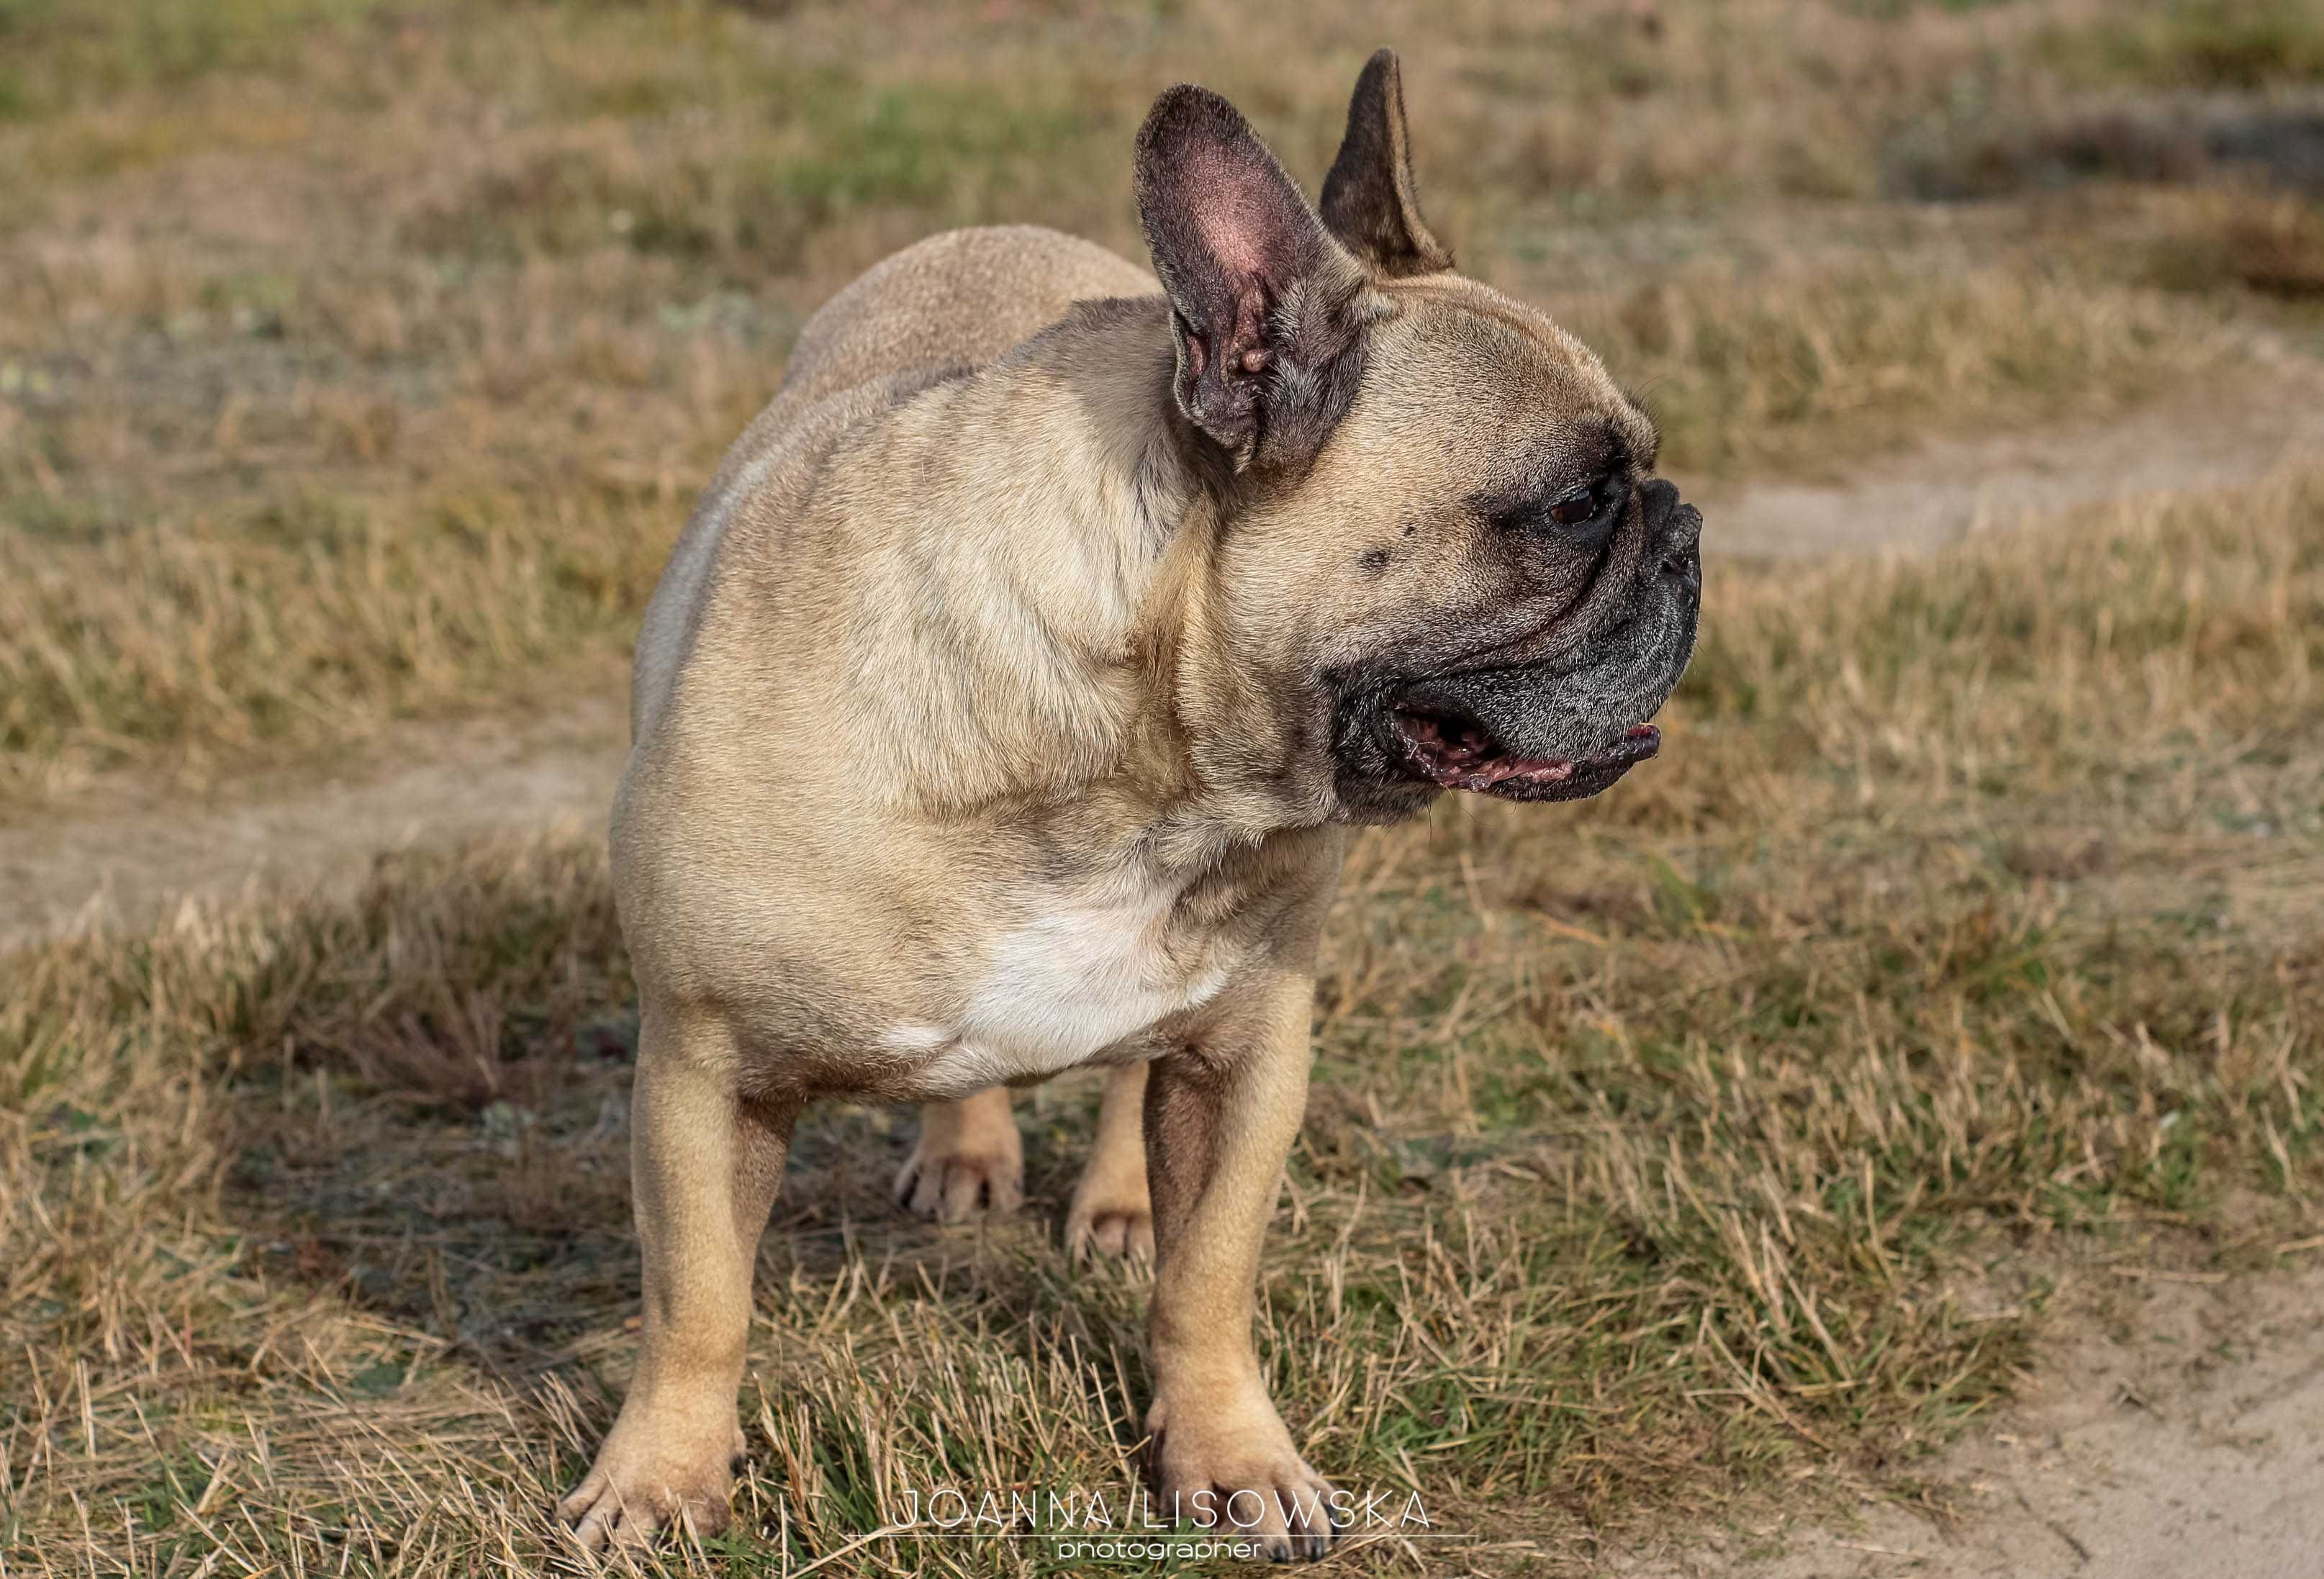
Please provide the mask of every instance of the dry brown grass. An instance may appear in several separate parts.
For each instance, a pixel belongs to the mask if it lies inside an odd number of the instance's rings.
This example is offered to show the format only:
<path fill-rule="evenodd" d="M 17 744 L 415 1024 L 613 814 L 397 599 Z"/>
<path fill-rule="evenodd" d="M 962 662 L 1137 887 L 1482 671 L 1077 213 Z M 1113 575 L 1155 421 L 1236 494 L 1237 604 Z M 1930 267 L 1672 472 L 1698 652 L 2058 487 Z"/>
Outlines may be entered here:
<path fill-rule="evenodd" d="M 1350 1564 L 1487 1573 L 1580 1572 L 1601 1534 L 1860 1489 L 1918 1497 L 1917 1459 L 2010 1385 L 2048 1311 L 2119 1265 L 2253 1269 L 2315 1235 L 2324 1094 L 2314 894 L 2324 875 L 2324 474 L 2198 498 L 2103 508 L 2050 531 L 1979 538 L 1934 560 L 1733 573 L 1714 581 L 1704 650 L 1670 716 L 1670 753 L 1602 801 L 1556 811 L 1455 801 L 1425 825 L 1364 837 L 1330 930 L 1317 1023 L 1320 1076 L 1264 1270 L 1264 1348 L 1294 1431 L 1343 1484 L 1416 1489 L 1459 1549 L 1375 1547 Z M 2 1549 L 32 1573 L 528 1572 L 544 1550 L 543 1510 L 604 1424 L 633 1351 L 634 1270 L 622 1162 L 630 990 L 595 848 L 485 849 L 393 862 L 354 904 L 195 912 L 152 935 L 59 944 L 10 960 L 0 1001 Z M 1085 1090 L 1033 1095 L 1028 1220 L 978 1236 L 927 1230 L 893 1215 L 883 1186 L 905 1140 L 898 1116 L 843 1106 L 809 1120 L 761 1265 L 742 1535 L 669 1566 L 789 1573 L 879 1528 L 907 1486 L 1124 1484 L 1144 1381 L 1133 1283 L 1070 1275 L 1050 1230 L 1089 1127 Z M 864 1545 L 822 1572 L 1054 1572 L 1042 1542 Z"/>
<path fill-rule="evenodd" d="M 482 706 L 610 667 L 696 483 L 768 391 L 803 315 L 878 254 L 945 224 L 1029 218 L 1135 250 L 1122 149 L 1157 86 L 1197 76 L 1239 98 L 1310 180 L 1323 167 L 1354 68 L 1381 41 L 1403 47 L 1429 210 L 1475 272 L 1543 300 L 1648 392 L 1690 474 L 1829 471 L 1922 432 L 2078 416 L 2236 367 L 2255 330 L 2300 337 L 2315 210 L 2277 192 L 2188 190 L 2116 94 L 2238 91 L 2272 116 L 2318 69 L 2313 9 L 2266 0 L 1967 5 L 1874 0 L 1286 6 L 374 5 L 364 0 L 19 0 L 0 22 L 0 799 L 55 800 L 123 768 L 171 782 L 348 744 L 394 715 Z M 1327 946 L 1314 1103 L 1266 1266 L 1265 1342 L 1288 1419 L 1342 1484 L 1415 1488 L 1477 1573 L 1577 1571 L 1601 1533 L 1858 1490 L 1916 1498 L 1921 1454 L 2007 1388 L 2050 1313 L 2124 1261 L 2257 1269 L 2318 1232 L 2324 766 L 2324 476 L 2297 474 L 2229 494 L 2091 511 L 2054 535 L 1982 538 L 1933 562 L 1720 572 L 1665 758 L 1587 808 L 1524 811 L 1467 801 L 1358 846 Z M 349 904 L 244 903 L 0 961 L 0 1567 L 61 1575 L 534 1571 L 549 1503 L 612 1415 L 636 1297 L 624 1158 L 631 994 L 598 851 L 557 845 L 399 856 Z M 811 1121 L 761 1265 L 742 1534 L 715 1556 L 725 1572 L 791 1572 L 878 1527 L 906 1485 L 1124 1483 L 1145 1385 L 1134 1283 L 1071 1275 L 1049 1233 L 1090 1125 L 1073 1082 L 1030 1098 L 1028 1220 L 964 1238 L 899 1222 L 885 1200 L 904 1120 L 846 1107 Z M 1055 1572 L 1038 1542 L 864 1546 L 821 1572 Z M 1442 1568 L 1440 1547 L 1370 1549 L 1357 1563 Z M 1933 189 L 1990 194 L 1976 209 L 1882 199 Z"/>
<path fill-rule="evenodd" d="M 2250 190 L 2226 189 L 2201 192 L 2171 207 L 2148 251 L 2145 268 L 2153 281 L 2174 289 L 2209 291 L 2225 283 L 2296 303 L 2324 301 L 2324 206 L 2289 195 Z"/>
<path fill-rule="evenodd" d="M 0 799 L 57 799 L 119 766 L 194 778 L 261 754 L 335 750 L 395 715 L 476 706 L 617 651 L 691 493 L 774 381 L 795 328 L 832 288 L 888 250 L 947 224 L 1036 219 L 1137 251 L 1123 151 L 1157 85 L 1201 77 L 1242 100 L 1309 180 L 1325 166 L 1356 64 L 1379 41 L 1403 44 L 1429 209 L 1475 272 L 1537 299 L 1581 328 L 1663 414 L 1681 474 L 1829 471 L 1919 433 L 2085 413 L 2236 368 L 2249 311 L 2228 269 L 2159 291 L 2098 235 L 2060 249 L 2030 208 L 1996 220 L 1874 202 L 1895 156 L 1998 104 L 2031 118 L 2153 77 L 2157 44 L 2194 25 L 2170 7 L 2050 0 L 2006 5 L 1608 0 L 1540 12 L 1495 0 L 1377 4 L 1361 15 L 1191 0 L 1165 5 L 390 5 L 355 0 L 21 0 L 0 21 Z M 2227 7 L 2219 80 L 2274 88 L 2307 69 L 2299 19 Z"/>

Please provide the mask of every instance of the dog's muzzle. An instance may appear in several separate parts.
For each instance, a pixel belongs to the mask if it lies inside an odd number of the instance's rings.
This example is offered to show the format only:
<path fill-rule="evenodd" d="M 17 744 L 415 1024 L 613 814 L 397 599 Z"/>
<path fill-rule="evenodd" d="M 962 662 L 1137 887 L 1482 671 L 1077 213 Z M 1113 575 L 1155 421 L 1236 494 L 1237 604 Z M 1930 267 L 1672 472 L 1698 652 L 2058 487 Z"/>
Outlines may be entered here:
<path fill-rule="evenodd" d="M 1373 778 L 1381 797 L 1393 800 L 1395 781 L 1425 797 L 1428 788 L 1462 790 L 1519 800 L 1570 800 L 1598 794 L 1660 750 L 1661 732 L 1649 721 L 1676 687 L 1693 650 L 1702 596 L 1701 513 L 1665 482 L 1655 481 L 1641 490 L 1648 535 L 1634 581 L 1611 623 L 1569 651 L 1540 661 L 1477 669 L 1381 686 L 1347 709 L 1340 725 L 1343 795 L 1351 778 Z"/>

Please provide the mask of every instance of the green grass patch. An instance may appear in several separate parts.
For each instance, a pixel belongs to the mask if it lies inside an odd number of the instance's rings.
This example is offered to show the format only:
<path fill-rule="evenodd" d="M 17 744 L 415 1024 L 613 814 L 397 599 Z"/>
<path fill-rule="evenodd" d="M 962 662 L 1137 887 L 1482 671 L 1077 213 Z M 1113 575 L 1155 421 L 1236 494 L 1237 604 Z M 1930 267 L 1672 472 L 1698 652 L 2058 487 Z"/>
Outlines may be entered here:
<path fill-rule="evenodd" d="M 129 92 L 180 88 L 213 72 L 281 70 L 291 61 L 301 41 L 320 29 L 348 26 L 383 10 L 381 0 L 9 0 L 0 6 L 0 120 L 33 120 Z"/>
<path fill-rule="evenodd" d="M 2135 4 L 2110 5 L 2097 20 L 2049 28 L 2036 37 L 2037 56 L 2069 80 L 2089 85 L 2249 90 L 2324 81 L 2324 15 L 2305 0 L 2141 0 Z"/>

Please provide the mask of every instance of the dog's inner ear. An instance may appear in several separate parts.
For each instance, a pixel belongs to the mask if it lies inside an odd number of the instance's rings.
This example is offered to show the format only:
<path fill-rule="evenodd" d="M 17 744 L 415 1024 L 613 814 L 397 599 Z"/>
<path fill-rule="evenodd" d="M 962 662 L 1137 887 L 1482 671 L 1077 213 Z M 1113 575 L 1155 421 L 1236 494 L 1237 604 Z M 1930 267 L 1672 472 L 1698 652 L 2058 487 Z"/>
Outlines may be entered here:
<path fill-rule="evenodd" d="M 1352 372 L 1333 368 L 1357 336 L 1358 298 L 1369 282 L 1362 266 L 1338 245 L 1277 160 L 1228 101 L 1200 88 L 1181 85 L 1160 97 L 1138 136 L 1135 183 L 1141 222 L 1157 272 L 1171 300 L 1177 352 L 1176 400 L 1188 419 L 1226 450 L 1239 471 L 1259 456 L 1275 462 L 1313 454 L 1352 394 Z"/>
<path fill-rule="evenodd" d="M 1345 136 L 1322 190 L 1322 217 L 1334 237 L 1384 276 L 1396 277 L 1447 271 L 1453 267 L 1452 255 L 1429 231 L 1418 206 L 1410 164 L 1408 131 L 1402 98 L 1398 60 L 1393 51 L 1383 49 L 1374 54 L 1360 76 L 1351 100 Z"/>

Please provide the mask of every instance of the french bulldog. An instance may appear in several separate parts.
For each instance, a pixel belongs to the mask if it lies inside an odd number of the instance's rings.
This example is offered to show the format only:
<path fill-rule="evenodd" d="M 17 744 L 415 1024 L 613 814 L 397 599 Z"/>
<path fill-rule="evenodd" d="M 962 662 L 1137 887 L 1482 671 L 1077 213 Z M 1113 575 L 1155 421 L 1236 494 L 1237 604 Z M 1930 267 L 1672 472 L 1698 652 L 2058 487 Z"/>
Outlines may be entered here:
<path fill-rule="evenodd" d="M 1333 1537 L 1327 1494 L 1264 1387 L 1251 1329 L 1260 1244 L 1305 1105 L 1317 941 L 1351 826 L 1413 817 L 1449 790 L 1533 802 L 1594 796 L 1658 750 L 1654 716 L 1689 660 L 1701 599 L 1700 513 L 1656 475 L 1657 429 L 1589 350 L 1536 310 L 1460 273 L 1416 201 L 1397 58 L 1384 50 L 1365 67 L 1317 206 L 1224 98 L 1192 85 L 1162 93 L 1136 138 L 1132 181 L 1153 274 L 1085 242 L 1029 226 L 952 232 L 897 254 L 839 293 L 807 326 L 775 397 L 731 451 L 676 546 L 636 643 L 630 756 L 612 817 L 613 878 L 641 1000 L 632 1179 L 643 1266 L 641 1353 L 620 1417 L 561 1515 L 585 1546 L 727 1522 L 754 1260 L 798 1113 L 820 1096 L 928 1104 L 899 1188 L 908 1205 L 948 1219 L 1016 1203 L 1020 1163 L 1007 1089 L 1088 1065 L 1113 1071 L 1067 1231 L 1077 1247 L 1151 1254 L 1149 1465 L 1158 1507 L 1262 1506 L 1243 1536 L 1278 1557 L 1322 1556 Z"/>

